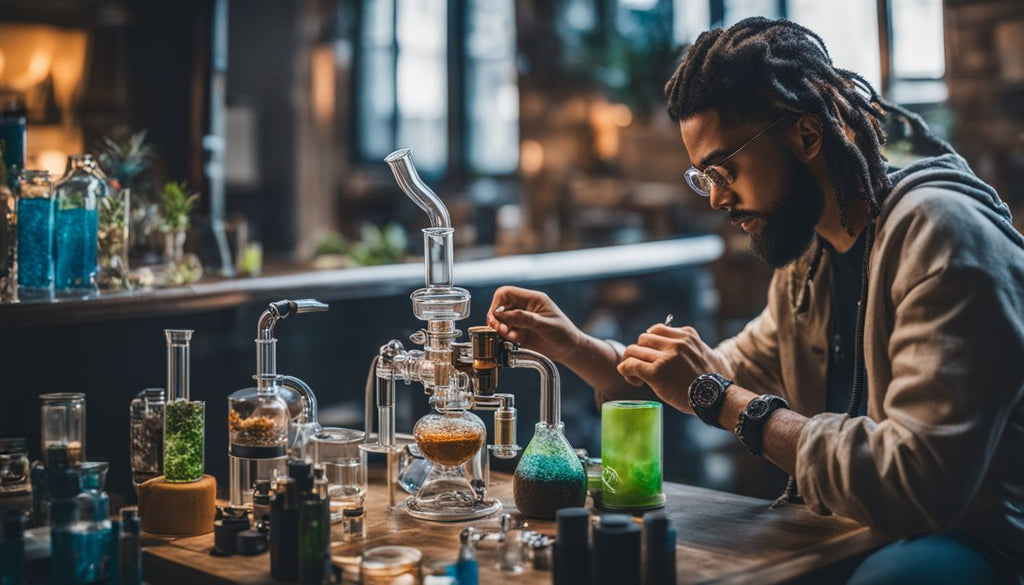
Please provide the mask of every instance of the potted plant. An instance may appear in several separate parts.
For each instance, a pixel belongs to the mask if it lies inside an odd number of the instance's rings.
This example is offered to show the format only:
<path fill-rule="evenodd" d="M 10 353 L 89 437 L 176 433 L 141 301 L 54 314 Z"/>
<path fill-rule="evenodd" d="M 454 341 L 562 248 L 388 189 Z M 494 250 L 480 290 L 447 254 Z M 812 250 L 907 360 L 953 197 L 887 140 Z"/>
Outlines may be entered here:
<path fill-rule="evenodd" d="M 186 233 L 190 223 L 190 213 L 199 197 L 198 193 L 191 192 L 186 183 L 182 182 L 169 182 L 164 185 L 160 204 L 161 230 L 164 234 L 164 259 L 167 264 L 163 280 L 164 285 L 177 285 L 195 282 L 201 277 L 202 269 L 197 257 L 193 254 L 185 255 L 184 248 Z"/>

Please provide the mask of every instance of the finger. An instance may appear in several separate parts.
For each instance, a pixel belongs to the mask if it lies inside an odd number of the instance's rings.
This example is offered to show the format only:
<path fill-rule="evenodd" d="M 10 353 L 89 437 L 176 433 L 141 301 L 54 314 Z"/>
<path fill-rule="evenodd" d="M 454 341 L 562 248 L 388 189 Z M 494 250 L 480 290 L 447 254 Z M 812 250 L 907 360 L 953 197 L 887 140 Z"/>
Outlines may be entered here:
<path fill-rule="evenodd" d="M 661 323 L 657 323 L 647 329 L 647 333 L 673 338 L 680 339 L 695 338 L 700 341 L 699 333 L 692 327 L 686 326 L 676 328 L 667 326 Z"/>
<path fill-rule="evenodd" d="M 631 378 L 638 378 L 645 381 L 650 379 L 653 375 L 655 370 L 654 365 L 634 357 L 627 357 L 617 366 L 617 370 L 627 381 Z"/>
<path fill-rule="evenodd" d="M 680 339 L 667 337 L 650 333 L 642 333 L 638 338 L 636 345 L 674 353 L 676 353 L 678 344 L 680 343 Z"/>
<path fill-rule="evenodd" d="M 531 328 L 536 327 L 539 323 L 540 317 L 535 313 L 518 309 L 507 309 L 494 314 L 495 319 L 500 322 L 505 324 L 511 328 Z"/>
<path fill-rule="evenodd" d="M 633 357 L 649 363 L 654 363 L 665 357 L 662 351 L 641 345 L 634 344 L 627 347 L 623 354 L 623 359 L 630 357 Z"/>

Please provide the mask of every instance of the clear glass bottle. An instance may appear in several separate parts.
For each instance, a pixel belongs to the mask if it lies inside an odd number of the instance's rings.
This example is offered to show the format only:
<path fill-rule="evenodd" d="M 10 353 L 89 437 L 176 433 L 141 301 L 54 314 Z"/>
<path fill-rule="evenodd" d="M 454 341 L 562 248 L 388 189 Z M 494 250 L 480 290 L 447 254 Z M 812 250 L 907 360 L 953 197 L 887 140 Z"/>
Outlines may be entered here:
<path fill-rule="evenodd" d="M 51 582 L 55 584 L 75 584 L 77 552 L 81 547 L 74 537 L 73 528 L 77 521 L 79 508 L 76 502 L 77 495 L 81 492 L 80 477 L 76 470 L 69 467 L 57 467 L 52 457 L 47 460 L 50 498 L 48 508 L 50 523 L 51 547 Z"/>
<path fill-rule="evenodd" d="M 190 400 L 190 342 L 193 330 L 168 330 L 164 331 L 167 343 L 168 377 L 168 394 L 164 412 L 164 459 L 163 470 L 166 481 L 173 483 L 185 483 L 201 480 L 204 470 L 204 458 L 205 402 Z"/>
<path fill-rule="evenodd" d="M 24 438 L 2 438 L 0 442 L 0 496 L 15 495 L 22 495 L 30 492 L 29 477 L 29 462 Z"/>
<path fill-rule="evenodd" d="M 71 536 L 75 551 L 75 583 L 99 583 L 108 579 L 111 566 L 110 553 L 114 537 L 110 516 L 110 501 L 108 495 L 103 491 L 108 466 L 107 462 L 84 462 L 78 469 L 81 480 L 82 491 L 75 499 L 78 510 L 77 520 L 71 527 Z"/>
<path fill-rule="evenodd" d="M 121 523 L 118 538 L 118 581 L 119 585 L 142 585 L 140 530 L 140 521 L 135 509 L 125 508 L 121 510 Z"/>
<path fill-rule="evenodd" d="M 163 460 L 163 432 L 164 424 L 165 392 L 163 388 L 148 388 L 139 392 L 130 404 L 130 456 L 133 486 L 137 489 L 140 484 L 147 480 L 162 474 Z"/>
<path fill-rule="evenodd" d="M 128 261 L 128 253 L 130 214 L 130 190 L 125 188 L 115 192 L 111 187 L 109 196 L 100 198 L 97 205 L 98 213 L 98 251 L 97 260 L 98 264 L 97 283 L 102 292 L 114 292 L 130 290 L 132 286 Z M 97 165 L 95 172 L 102 180 L 107 180 Z"/>
<path fill-rule="evenodd" d="M 252 492 L 257 480 L 275 479 L 279 475 L 284 475 L 287 460 L 290 414 L 288 405 L 278 393 L 278 384 L 274 382 L 240 390 L 230 395 L 228 401 L 228 417 L 230 468 L 230 501 L 232 506 L 244 506 L 251 505 Z"/>
<path fill-rule="evenodd" d="M 107 196 L 109 187 L 106 181 L 97 174 L 97 166 L 91 155 L 69 156 L 65 175 L 56 183 L 55 240 L 56 244 L 55 285 L 58 292 L 75 295 L 88 294 L 96 292 L 97 253 L 98 247 L 98 201 Z"/>
<path fill-rule="evenodd" d="M 85 460 L 86 452 L 86 402 L 84 393 L 53 393 L 40 395 L 42 403 L 41 412 L 41 442 L 44 455 L 52 449 L 60 447 L 67 449 L 68 465 L 75 466 Z"/>
<path fill-rule="evenodd" d="M 564 426 L 561 422 L 556 427 L 540 421 L 535 427 L 534 435 L 524 452 L 513 475 L 513 496 L 519 512 L 526 517 L 553 519 L 557 510 L 569 507 L 581 507 L 585 503 L 587 491 L 587 477 L 578 457 L 562 433 Z"/>
<path fill-rule="evenodd" d="M 19 298 L 22 300 L 45 299 L 52 297 L 54 289 L 54 192 L 50 174 L 46 171 L 24 170 L 18 179 L 17 204 L 16 208 L 17 222 L 17 256 Z"/>

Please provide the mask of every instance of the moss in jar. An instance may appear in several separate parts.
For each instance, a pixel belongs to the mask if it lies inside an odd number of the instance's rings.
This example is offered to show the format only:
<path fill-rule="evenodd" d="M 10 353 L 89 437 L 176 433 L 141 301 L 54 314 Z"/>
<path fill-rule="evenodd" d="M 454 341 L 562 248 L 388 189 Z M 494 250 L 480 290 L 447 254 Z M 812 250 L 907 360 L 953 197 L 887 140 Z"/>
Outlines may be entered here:
<path fill-rule="evenodd" d="M 204 451 L 204 402 L 180 400 L 167 403 L 165 407 L 164 456 L 164 475 L 168 482 L 186 482 L 197 481 L 203 477 Z"/>

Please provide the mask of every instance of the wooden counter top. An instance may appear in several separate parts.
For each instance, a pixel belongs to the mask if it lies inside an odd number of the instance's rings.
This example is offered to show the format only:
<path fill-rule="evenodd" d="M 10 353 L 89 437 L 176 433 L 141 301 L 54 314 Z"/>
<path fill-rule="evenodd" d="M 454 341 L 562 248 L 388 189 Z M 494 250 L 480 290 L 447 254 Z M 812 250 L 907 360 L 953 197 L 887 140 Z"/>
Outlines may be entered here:
<path fill-rule="evenodd" d="M 851 520 L 814 515 L 801 505 L 790 505 L 774 510 L 768 509 L 768 501 L 679 484 L 666 484 L 667 511 L 677 532 L 678 584 L 718 585 L 748 583 L 768 585 L 814 575 L 859 558 L 885 544 L 887 540 Z M 214 538 L 210 535 L 180 539 L 144 549 L 144 577 L 148 583 L 227 584 L 267 584 L 276 582 L 269 575 L 269 553 L 253 557 L 212 557 L 209 553 Z M 497 515 L 473 522 L 439 523 L 415 520 L 401 511 L 389 514 L 384 509 L 387 496 L 382 484 L 372 484 L 367 502 L 367 541 L 356 544 L 336 544 L 333 548 L 334 557 L 354 556 L 361 550 L 387 544 L 413 546 L 424 552 L 424 566 L 435 561 L 455 561 L 460 533 L 469 524 L 486 530 L 497 529 Z M 478 550 L 481 583 L 548 584 L 552 580 L 551 572 L 528 569 L 517 577 L 494 570 L 495 549 Z M 504 512 L 515 513 L 510 474 L 493 473 L 491 492 L 505 504 Z M 554 522 L 529 520 L 531 528 L 554 536 Z M 333 535 L 340 537 L 340 527 L 336 526 Z"/>

